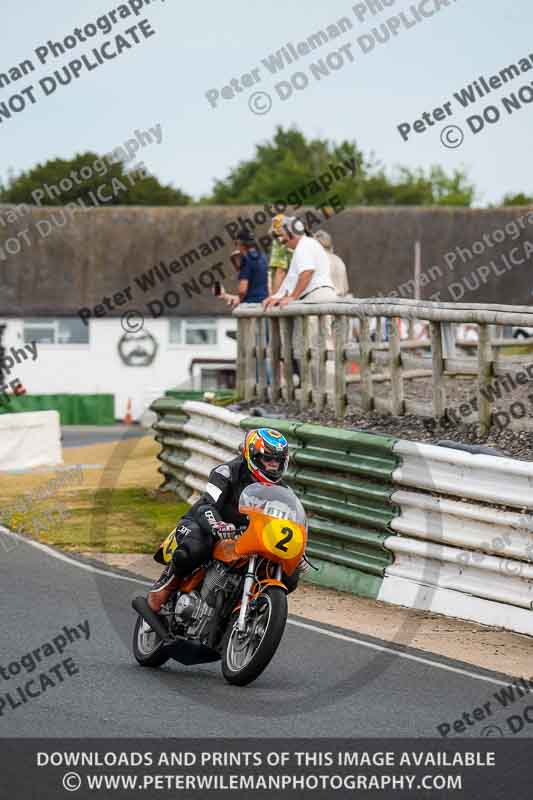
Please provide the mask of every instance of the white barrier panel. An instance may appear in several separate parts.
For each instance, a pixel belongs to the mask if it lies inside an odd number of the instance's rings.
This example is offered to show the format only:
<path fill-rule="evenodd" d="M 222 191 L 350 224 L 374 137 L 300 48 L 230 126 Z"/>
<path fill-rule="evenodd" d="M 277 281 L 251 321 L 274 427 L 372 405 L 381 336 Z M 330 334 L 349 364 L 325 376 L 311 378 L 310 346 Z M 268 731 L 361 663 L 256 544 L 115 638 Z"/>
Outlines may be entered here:
<path fill-rule="evenodd" d="M 413 539 L 395 536 L 391 536 L 385 542 L 385 547 L 396 555 L 394 562 L 386 568 L 385 575 L 400 577 L 413 581 L 419 584 L 451 589 L 465 594 L 531 609 L 533 605 L 533 565 L 519 561 L 486 555 L 480 563 L 464 563 L 463 558 L 471 555 L 468 551 Z"/>
<path fill-rule="evenodd" d="M 506 458 L 480 454 L 476 455 L 450 448 L 400 441 L 394 447 L 394 453 L 402 458 L 402 465 L 393 472 L 393 483 L 409 486 L 420 489 L 520 508 L 533 508 L 533 463 Z"/>
<path fill-rule="evenodd" d="M 473 596 L 457 591 L 419 583 L 415 581 L 392 575 L 386 573 L 376 600 L 384 602 L 475 622 L 533 636 L 533 616 L 530 609 L 507 604 Z"/>
<path fill-rule="evenodd" d="M 508 458 L 472 454 L 450 448 L 399 441 L 393 449 L 403 462 L 393 473 L 393 484 L 411 487 L 415 492 L 398 488 L 391 496 L 391 502 L 400 508 L 400 514 L 391 521 L 391 529 L 400 535 L 387 539 L 384 546 L 394 554 L 394 562 L 386 568 L 378 599 L 382 601 L 461 618 L 533 636 L 533 515 L 527 511 L 532 508 L 533 464 Z"/>
<path fill-rule="evenodd" d="M 227 458 L 236 457 L 238 453 L 238 448 L 244 437 L 244 433 L 239 426 L 241 420 L 245 418 L 245 415 L 234 413 L 222 408 L 193 401 L 183 403 L 182 408 L 190 419 L 182 427 L 183 432 L 192 437 L 196 437 L 207 442 L 220 445 L 228 451 Z"/>
<path fill-rule="evenodd" d="M 401 514 L 392 520 L 391 527 L 395 532 L 403 535 L 474 551 L 460 560 L 465 564 L 476 564 L 482 561 L 485 553 L 502 556 L 508 559 L 516 559 L 533 562 L 533 514 L 504 511 L 488 505 L 484 506 L 464 501 L 460 501 L 413 492 L 398 490 L 391 495 L 391 502 L 401 508 Z"/>
<path fill-rule="evenodd" d="M 44 466 L 57 466 L 63 463 L 61 444 L 60 417 L 58 411 L 25 412 L 0 415 L 0 471 L 21 470 Z"/>

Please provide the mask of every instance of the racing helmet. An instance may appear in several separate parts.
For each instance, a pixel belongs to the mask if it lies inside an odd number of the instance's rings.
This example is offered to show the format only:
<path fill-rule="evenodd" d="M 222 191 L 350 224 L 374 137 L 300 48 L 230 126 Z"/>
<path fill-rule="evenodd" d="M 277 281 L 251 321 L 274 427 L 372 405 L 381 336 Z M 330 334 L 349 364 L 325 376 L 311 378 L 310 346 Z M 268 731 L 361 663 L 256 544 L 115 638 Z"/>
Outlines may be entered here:
<path fill-rule="evenodd" d="M 265 484 L 275 484 L 280 482 L 287 470 L 289 459 L 289 451 L 287 439 L 278 431 L 267 428 L 260 428 L 249 431 L 245 438 L 242 448 L 242 453 L 249 471 L 256 481 Z M 276 461 L 275 468 L 266 465 L 265 461 Z"/>

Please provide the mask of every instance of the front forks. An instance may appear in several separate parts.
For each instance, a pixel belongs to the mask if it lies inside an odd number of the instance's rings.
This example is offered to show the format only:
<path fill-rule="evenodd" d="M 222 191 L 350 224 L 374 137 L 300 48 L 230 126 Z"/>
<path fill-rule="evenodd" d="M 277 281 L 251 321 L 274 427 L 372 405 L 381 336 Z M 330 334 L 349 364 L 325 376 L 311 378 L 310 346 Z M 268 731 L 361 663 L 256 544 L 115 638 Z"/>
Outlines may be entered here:
<path fill-rule="evenodd" d="M 256 556 L 250 557 L 244 583 L 242 599 L 237 626 L 237 628 L 240 633 L 244 633 L 246 628 L 246 618 L 251 591 L 255 578 Z M 281 565 L 276 565 L 275 579 L 280 581 L 282 576 L 282 570 Z"/>
<path fill-rule="evenodd" d="M 255 576 L 256 556 L 250 557 L 244 583 L 243 593 L 237 626 L 239 632 L 244 633 L 246 625 L 246 618 L 249 602 L 250 593 L 254 582 Z"/>

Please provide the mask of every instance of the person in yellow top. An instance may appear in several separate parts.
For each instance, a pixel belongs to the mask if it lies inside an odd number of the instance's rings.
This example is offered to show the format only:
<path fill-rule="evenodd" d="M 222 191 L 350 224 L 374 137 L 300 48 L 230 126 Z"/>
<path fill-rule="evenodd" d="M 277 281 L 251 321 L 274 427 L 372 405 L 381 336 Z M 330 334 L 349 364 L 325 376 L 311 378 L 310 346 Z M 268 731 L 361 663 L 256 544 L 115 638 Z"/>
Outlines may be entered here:
<path fill-rule="evenodd" d="M 283 217 L 282 213 L 273 219 L 269 232 L 272 237 L 272 247 L 270 256 L 269 267 L 271 271 L 271 294 L 275 294 L 278 290 L 283 282 L 288 272 L 292 256 L 292 251 L 279 241 Z"/>

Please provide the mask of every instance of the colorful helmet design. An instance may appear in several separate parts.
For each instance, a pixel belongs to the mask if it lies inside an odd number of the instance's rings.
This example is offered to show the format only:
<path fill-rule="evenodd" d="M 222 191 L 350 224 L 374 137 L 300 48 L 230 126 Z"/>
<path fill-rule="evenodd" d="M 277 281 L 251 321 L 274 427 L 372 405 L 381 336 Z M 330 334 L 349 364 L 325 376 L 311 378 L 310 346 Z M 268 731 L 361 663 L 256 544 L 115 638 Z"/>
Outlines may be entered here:
<path fill-rule="evenodd" d="M 248 468 L 255 480 L 264 484 L 274 484 L 280 482 L 287 469 L 289 460 L 289 451 L 287 439 L 278 431 L 266 428 L 252 430 L 247 434 L 243 445 L 242 452 Z M 275 462 L 275 467 L 270 463 L 265 462 Z"/>

